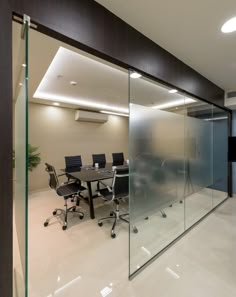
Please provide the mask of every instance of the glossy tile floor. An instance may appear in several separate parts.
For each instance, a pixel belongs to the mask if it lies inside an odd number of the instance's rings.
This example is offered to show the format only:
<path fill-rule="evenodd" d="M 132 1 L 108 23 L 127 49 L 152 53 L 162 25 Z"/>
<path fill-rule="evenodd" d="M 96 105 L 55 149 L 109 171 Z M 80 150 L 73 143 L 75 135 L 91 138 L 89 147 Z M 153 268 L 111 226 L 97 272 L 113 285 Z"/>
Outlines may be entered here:
<path fill-rule="evenodd" d="M 60 225 L 56 221 L 46 228 L 42 227 L 44 220 L 49 216 L 54 208 L 63 206 L 63 201 L 52 191 L 44 191 L 31 195 L 29 202 L 29 297 L 73 297 L 80 296 L 89 297 L 104 296 L 115 297 L 179 297 L 236 297 L 236 291 L 236 208 L 236 199 L 234 198 L 228 200 L 142 272 L 130 282 L 128 278 L 128 225 L 120 224 L 117 229 L 117 238 L 113 240 L 110 236 L 110 226 L 109 222 L 99 229 L 96 220 L 88 220 L 88 209 L 85 205 L 86 218 L 81 222 L 76 215 L 70 218 L 70 226 L 67 231 L 62 231 Z M 97 218 L 101 217 L 109 213 L 110 206 L 105 206 L 98 201 L 96 208 Z"/>

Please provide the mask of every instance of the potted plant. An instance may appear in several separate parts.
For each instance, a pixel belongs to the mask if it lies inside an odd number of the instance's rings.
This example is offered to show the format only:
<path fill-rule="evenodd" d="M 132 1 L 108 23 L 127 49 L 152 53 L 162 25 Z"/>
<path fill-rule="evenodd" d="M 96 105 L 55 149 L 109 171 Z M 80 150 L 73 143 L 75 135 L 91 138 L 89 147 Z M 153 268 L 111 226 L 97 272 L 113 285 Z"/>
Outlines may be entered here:
<path fill-rule="evenodd" d="M 28 171 L 32 172 L 33 170 L 34 169 L 40 164 L 41 160 L 40 154 L 38 151 L 37 153 L 38 147 L 35 147 L 30 144 L 28 144 Z M 13 151 L 13 168 L 15 168 L 15 151 Z"/>

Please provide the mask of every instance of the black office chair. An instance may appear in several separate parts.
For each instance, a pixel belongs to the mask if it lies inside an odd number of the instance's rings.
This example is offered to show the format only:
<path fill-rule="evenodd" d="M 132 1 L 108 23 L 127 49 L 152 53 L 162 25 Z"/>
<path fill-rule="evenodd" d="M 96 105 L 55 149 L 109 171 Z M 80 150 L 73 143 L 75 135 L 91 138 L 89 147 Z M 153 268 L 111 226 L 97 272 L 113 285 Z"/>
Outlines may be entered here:
<path fill-rule="evenodd" d="M 93 166 L 94 168 L 96 162 L 97 163 L 99 164 L 99 167 L 105 167 L 106 162 L 106 158 L 105 154 L 92 154 Z"/>
<path fill-rule="evenodd" d="M 123 152 L 119 153 L 112 153 L 113 162 L 113 166 L 123 165 L 124 163 L 124 156 Z"/>
<path fill-rule="evenodd" d="M 103 225 L 103 221 L 106 220 L 114 220 L 114 222 L 111 231 L 111 237 L 114 238 L 116 237 L 115 230 L 116 225 L 119 220 L 129 224 L 129 220 L 125 218 L 129 215 L 129 213 L 121 214 L 120 215 L 119 204 L 119 200 L 129 195 L 129 170 L 127 169 L 116 169 L 113 180 L 112 184 L 112 188 L 104 184 L 100 181 L 106 188 L 99 190 L 101 197 L 105 200 L 109 202 L 113 202 L 115 203 L 116 207 L 115 211 L 111 211 L 110 216 L 103 218 L 102 218 L 98 220 L 98 224 L 100 227 Z M 134 233 L 138 233 L 138 229 L 134 226 L 132 226 Z"/>
<path fill-rule="evenodd" d="M 44 222 L 44 226 L 47 227 L 51 219 L 55 218 L 60 219 L 62 223 L 62 229 L 65 230 L 67 229 L 67 219 L 68 213 L 78 213 L 80 219 L 83 219 L 84 215 L 84 213 L 78 210 L 77 209 L 76 205 L 72 206 L 73 207 L 68 208 L 67 202 L 68 198 L 75 197 L 77 201 L 81 198 L 79 196 L 80 192 L 86 189 L 82 186 L 81 186 L 80 182 L 74 181 L 70 183 L 69 182 L 61 185 L 59 185 L 58 177 L 56 173 L 55 168 L 51 165 L 47 163 L 45 163 L 46 167 L 46 171 L 48 172 L 49 176 L 49 186 L 56 191 L 57 195 L 63 197 L 65 202 L 65 209 L 55 209 L 52 214 L 54 215 L 50 217 Z M 63 215 L 63 220 L 61 220 L 61 215 L 62 217 Z"/>
<path fill-rule="evenodd" d="M 77 156 L 65 156 L 65 161 L 66 169 L 80 168 L 82 165 L 82 160 L 80 155 L 75 155 Z"/>
<path fill-rule="evenodd" d="M 65 171 L 67 172 L 66 175 L 68 179 L 68 181 L 73 180 L 74 180 L 68 172 L 74 172 L 80 170 L 80 169 L 82 165 L 82 160 L 80 155 L 75 155 L 77 156 L 65 156 Z"/>

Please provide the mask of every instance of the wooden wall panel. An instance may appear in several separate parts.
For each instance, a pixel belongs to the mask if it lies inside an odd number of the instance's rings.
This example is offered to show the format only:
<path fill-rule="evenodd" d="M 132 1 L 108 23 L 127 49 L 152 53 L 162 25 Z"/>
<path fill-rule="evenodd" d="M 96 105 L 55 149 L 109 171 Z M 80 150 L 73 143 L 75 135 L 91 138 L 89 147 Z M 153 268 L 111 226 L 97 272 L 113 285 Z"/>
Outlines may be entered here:
<path fill-rule="evenodd" d="M 11 83 L 12 73 L 12 68 L 11 64 L 12 56 L 11 46 L 12 40 L 12 35 L 11 12 L 9 4 L 7 0 L 0 0 L 0 29 L 1 27 L 0 36 L 0 139 L 1 137 L 0 144 L 0 296 L 8 297 L 12 297 L 12 202 L 12 126 L 12 87 Z"/>

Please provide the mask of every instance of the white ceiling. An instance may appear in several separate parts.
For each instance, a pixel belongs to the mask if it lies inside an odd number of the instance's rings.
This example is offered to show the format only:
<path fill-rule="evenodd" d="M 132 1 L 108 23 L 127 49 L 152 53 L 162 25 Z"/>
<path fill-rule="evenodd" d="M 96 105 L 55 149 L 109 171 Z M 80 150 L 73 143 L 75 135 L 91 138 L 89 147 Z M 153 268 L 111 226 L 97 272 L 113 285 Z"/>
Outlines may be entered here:
<path fill-rule="evenodd" d="M 100 110 L 104 108 L 83 105 L 82 102 L 106 105 L 106 110 L 112 110 L 113 107 L 117 108 L 128 109 L 129 79 L 127 70 L 120 68 L 101 59 L 95 57 L 38 32 L 34 30 L 30 30 L 29 35 L 29 99 L 31 102 L 51 105 L 55 102 L 62 102 L 61 105 L 67 107 Z M 152 82 L 146 79 L 130 79 L 130 90 L 131 102 L 148 106 L 159 105 L 167 102 L 184 101 L 186 97 L 180 94 L 169 94 L 169 89 Z M 13 23 L 13 87 L 18 86 L 19 70 L 21 69 L 22 59 L 24 52 L 24 43 L 20 38 L 21 25 L 17 23 Z M 71 86 L 70 81 L 77 81 L 77 86 Z M 67 102 L 68 98 L 74 102 Z M 199 105 L 199 101 L 192 105 Z"/>
<path fill-rule="evenodd" d="M 228 34 L 222 34 L 220 29 L 225 21 L 236 15 L 236 4 L 235 0 L 179 0 L 175 1 L 171 0 L 121 0 L 117 1 L 105 0 L 96 0 L 101 4 L 132 26 L 155 42 L 219 86 L 226 90 L 236 90 L 236 33 Z"/>

